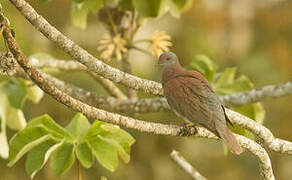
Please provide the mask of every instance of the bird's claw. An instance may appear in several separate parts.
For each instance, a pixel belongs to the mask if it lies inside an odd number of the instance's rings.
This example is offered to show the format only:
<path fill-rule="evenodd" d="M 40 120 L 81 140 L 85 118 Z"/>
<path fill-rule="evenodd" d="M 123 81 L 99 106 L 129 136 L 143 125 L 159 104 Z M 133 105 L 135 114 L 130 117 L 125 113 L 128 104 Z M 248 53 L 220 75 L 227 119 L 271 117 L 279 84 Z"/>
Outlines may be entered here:
<path fill-rule="evenodd" d="M 196 125 L 195 125 L 192 123 L 184 123 L 180 125 L 183 127 L 183 128 L 180 133 L 181 136 L 191 136 L 196 134 L 197 132 L 197 130 Z"/>

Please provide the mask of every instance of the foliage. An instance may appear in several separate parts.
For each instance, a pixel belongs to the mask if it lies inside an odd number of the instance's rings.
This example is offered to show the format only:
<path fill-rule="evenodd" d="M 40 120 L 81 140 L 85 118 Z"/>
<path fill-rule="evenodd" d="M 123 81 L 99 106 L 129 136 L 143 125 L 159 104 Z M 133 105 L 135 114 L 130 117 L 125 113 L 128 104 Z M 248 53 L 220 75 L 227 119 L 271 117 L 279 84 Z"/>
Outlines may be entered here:
<path fill-rule="evenodd" d="M 113 0 L 108 1 L 116 5 L 119 9 L 124 10 L 131 10 L 135 9 L 141 16 L 146 17 L 153 17 L 151 18 L 157 17 L 169 12 L 175 17 L 179 17 L 181 12 L 190 7 L 192 0 L 149 0 L 145 1 L 141 0 Z M 103 0 L 74 0 L 72 4 L 72 21 L 73 25 L 82 28 L 86 27 L 87 16 L 89 12 L 96 14 L 100 8 L 104 6 Z"/>
<path fill-rule="evenodd" d="M 84 168 L 91 168 L 95 157 L 101 165 L 112 172 L 117 168 L 118 162 L 118 157 L 121 157 L 125 163 L 128 163 L 130 159 L 130 147 L 135 141 L 132 136 L 117 126 L 96 120 L 91 126 L 86 117 L 79 113 L 78 113 L 65 128 L 59 126 L 50 116 L 45 115 L 32 119 L 25 128 L 14 135 L 10 142 L 9 159 L 9 166 L 13 166 L 24 154 L 28 153 L 26 160 L 26 171 L 32 179 L 36 173 L 41 169 L 50 157 L 50 164 L 53 171 L 56 176 L 60 176 L 73 166 L 76 157 L 81 164 Z"/>
<path fill-rule="evenodd" d="M 222 96 L 223 95 L 227 95 L 244 91 L 252 90 L 254 87 L 252 83 L 246 75 L 242 75 L 236 78 L 236 68 L 234 67 L 230 68 L 226 68 L 222 71 L 219 72 L 216 64 L 212 60 L 207 57 L 202 55 L 197 55 L 193 60 L 190 65 L 190 69 L 196 70 L 202 73 L 211 84 L 214 89 L 218 95 Z M 239 107 L 231 108 L 238 112 L 262 124 L 265 116 L 265 110 L 260 102 L 246 105 Z M 252 133 L 242 127 L 235 125 L 232 126 L 234 127 L 230 127 L 233 131 L 237 133 L 245 136 L 250 138 L 254 138 L 253 137 Z"/>
<path fill-rule="evenodd" d="M 41 90 L 35 85 L 28 81 L 18 78 L 10 77 L 4 81 L 0 81 L 0 117 L 1 121 L 0 136 L 0 156 L 4 158 L 8 158 L 8 147 L 6 135 L 6 125 L 13 130 L 18 130 L 23 129 L 26 125 L 26 121 L 23 113 L 22 108 L 27 99 L 28 99 L 34 103 L 38 103 L 43 96 L 43 91 Z"/>

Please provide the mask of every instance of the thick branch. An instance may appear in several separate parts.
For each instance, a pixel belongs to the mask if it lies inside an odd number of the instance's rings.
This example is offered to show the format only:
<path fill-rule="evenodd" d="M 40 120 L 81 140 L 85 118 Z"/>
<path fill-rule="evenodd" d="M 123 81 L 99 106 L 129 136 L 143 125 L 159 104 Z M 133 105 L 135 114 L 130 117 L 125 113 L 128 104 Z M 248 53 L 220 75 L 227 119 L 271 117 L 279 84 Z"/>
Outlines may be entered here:
<path fill-rule="evenodd" d="M 250 119 L 249 118 L 229 109 L 226 109 L 226 112 L 231 120 L 233 122 L 249 130 L 258 136 L 264 143 L 267 146 L 272 150 L 278 152 L 292 155 L 292 143 L 288 141 L 280 139 L 274 137 L 271 131 L 262 125 Z"/>
<path fill-rule="evenodd" d="M 10 0 L 28 21 L 40 32 L 66 52 L 74 59 L 86 66 L 89 70 L 96 73 L 101 76 L 114 82 L 123 84 L 129 87 L 137 90 L 141 90 L 151 94 L 158 95 L 163 95 L 163 90 L 162 92 L 161 84 L 156 82 L 143 79 L 137 77 L 121 71 L 108 65 L 97 59 L 90 54 L 61 33 L 57 29 L 52 26 L 41 16 L 24 0 Z"/>
<path fill-rule="evenodd" d="M 181 154 L 180 156 L 180 153 L 175 150 L 173 150 L 170 155 L 171 159 L 183 170 L 195 180 L 208 180 L 205 177 L 200 174 L 198 170 L 197 170 L 187 161 L 185 159 Z"/>
<path fill-rule="evenodd" d="M 259 161 L 260 173 L 261 179 L 268 180 L 275 180 L 275 176 L 274 178 L 271 162 L 271 161 L 268 154 L 265 149 L 254 141 L 247 138 L 243 136 L 237 135 L 236 134 L 237 140 L 238 140 L 240 145 L 245 148 L 252 153 L 257 156 L 257 157 Z"/>

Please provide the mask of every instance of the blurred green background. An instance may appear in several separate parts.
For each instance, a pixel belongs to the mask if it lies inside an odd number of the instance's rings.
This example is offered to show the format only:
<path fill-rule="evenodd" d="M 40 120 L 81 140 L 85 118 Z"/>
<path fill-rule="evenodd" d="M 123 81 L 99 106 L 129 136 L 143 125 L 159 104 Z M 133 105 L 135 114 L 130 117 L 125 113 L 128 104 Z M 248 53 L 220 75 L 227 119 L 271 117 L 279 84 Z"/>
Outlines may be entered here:
<path fill-rule="evenodd" d="M 220 69 L 233 66 L 238 67 L 239 73 L 247 75 L 258 89 L 265 85 L 283 83 L 292 80 L 292 1 L 286 0 L 271 0 L 267 1 L 261 0 L 194 0 L 191 8 L 182 14 L 180 18 L 175 18 L 167 14 L 161 17 L 149 20 L 139 31 L 136 38 L 151 37 L 152 32 L 156 30 L 166 31 L 172 38 L 173 46 L 171 50 L 175 52 L 184 66 L 188 66 L 195 55 L 202 54 L 207 55 L 219 65 Z M 118 180 L 122 179 L 129 180 L 139 179 L 144 180 L 148 179 L 159 180 L 191 179 L 171 161 L 169 155 L 172 149 L 176 149 L 196 168 L 209 179 L 223 180 L 230 179 L 259 179 L 259 170 L 257 160 L 251 153 L 246 152 L 239 156 L 231 154 L 224 156 L 222 148 L 222 144 L 213 140 L 190 138 L 156 136 L 128 130 L 136 139 L 131 152 L 131 160 L 129 164 L 120 163 L 118 169 L 113 173 L 106 170 L 96 163 L 94 167 L 83 171 L 84 179 L 99 179 L 103 174 L 110 180 Z M 98 41 L 106 31 L 93 13 L 89 15 L 87 28 L 83 30 L 72 26 L 70 17 L 71 5 L 71 0 L 52 0 L 45 3 L 34 0 L 28 0 L 30 4 L 55 27 L 78 44 L 94 55 L 99 55 L 96 49 Z M 15 31 L 17 40 L 27 56 L 37 53 L 45 52 L 59 59 L 71 59 L 63 52 L 31 26 L 27 20 L 7 1 L 1 0 L 1 4 Z M 265 126 L 271 130 L 276 137 L 292 141 L 292 95 L 275 99 L 262 101 L 266 112 Z M 76 113 L 47 96 L 37 105 L 27 102 L 24 109 L 25 117 L 29 119 L 47 113 L 53 117 L 61 125 L 65 126 Z M 130 57 L 134 74 L 144 78 L 160 81 L 160 71 L 155 67 L 156 59 L 136 51 L 130 51 Z M 287 180 L 292 178 L 292 157 L 269 151 L 276 179 Z M 103 88 L 87 75 L 76 72 L 64 72 L 56 75 L 60 78 L 89 90 L 98 92 L 103 95 L 107 95 Z M 30 178 L 25 174 L 24 159 L 11 168 L 6 167 L 8 161 L 0 159 L 0 179 L 11 180 Z M 75 163 L 73 168 L 60 178 L 54 177 L 48 165 L 36 175 L 35 179 L 77 179 L 77 168 Z M 140 119 L 161 122 L 165 119 L 172 121 L 180 122 L 173 113 L 150 113 L 135 116 Z M 16 132 L 8 131 L 9 138 Z M 5 47 L 1 41 L 1 51 Z"/>

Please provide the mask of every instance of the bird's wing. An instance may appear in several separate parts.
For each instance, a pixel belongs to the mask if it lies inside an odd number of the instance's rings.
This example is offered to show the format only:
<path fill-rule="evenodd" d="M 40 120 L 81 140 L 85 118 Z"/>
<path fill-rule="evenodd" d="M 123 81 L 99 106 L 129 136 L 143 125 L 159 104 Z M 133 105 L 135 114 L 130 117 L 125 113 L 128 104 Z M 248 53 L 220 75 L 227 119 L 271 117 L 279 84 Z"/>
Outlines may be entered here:
<path fill-rule="evenodd" d="M 213 119 L 212 109 L 210 109 L 207 103 L 209 93 L 206 93 L 205 81 L 195 76 L 183 75 L 185 76 L 178 76 L 170 80 L 163 84 L 164 88 L 164 93 L 170 106 L 178 113 L 190 121 L 205 127 L 214 132 L 216 131 L 215 126 Z"/>

